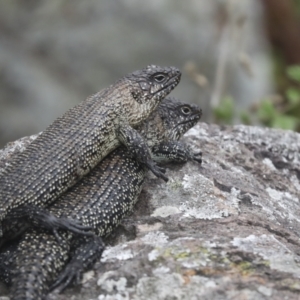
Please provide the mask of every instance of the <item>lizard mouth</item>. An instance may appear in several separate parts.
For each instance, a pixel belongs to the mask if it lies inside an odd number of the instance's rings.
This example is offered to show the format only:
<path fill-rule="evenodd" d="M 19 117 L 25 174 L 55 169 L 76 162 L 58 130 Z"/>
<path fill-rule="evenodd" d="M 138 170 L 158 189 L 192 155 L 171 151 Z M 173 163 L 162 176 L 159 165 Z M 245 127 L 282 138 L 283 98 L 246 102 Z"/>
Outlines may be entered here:
<path fill-rule="evenodd" d="M 201 116 L 201 111 L 200 113 L 196 113 L 187 120 L 181 122 L 177 124 L 174 128 L 174 132 L 175 132 L 174 136 L 175 140 L 178 140 L 190 129 L 200 120 Z"/>
<path fill-rule="evenodd" d="M 193 125 L 189 127 L 191 127 L 197 123 L 200 119 L 202 115 L 202 112 L 198 112 L 194 114 L 189 118 L 190 119 L 181 122 L 176 125 L 176 127 L 182 126 L 186 124 L 190 124 Z"/>

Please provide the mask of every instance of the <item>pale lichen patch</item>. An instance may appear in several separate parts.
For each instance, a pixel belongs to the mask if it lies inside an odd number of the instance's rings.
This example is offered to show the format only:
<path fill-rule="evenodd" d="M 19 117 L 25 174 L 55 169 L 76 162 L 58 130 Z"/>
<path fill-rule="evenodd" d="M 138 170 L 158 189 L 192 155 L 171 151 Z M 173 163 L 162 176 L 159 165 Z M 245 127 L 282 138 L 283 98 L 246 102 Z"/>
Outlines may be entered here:
<path fill-rule="evenodd" d="M 125 249 L 127 248 L 127 244 L 121 244 L 123 245 L 119 245 L 112 247 L 107 247 L 103 253 L 101 260 L 101 262 L 105 262 L 117 260 L 127 260 L 132 258 L 137 254 L 130 249 Z"/>
<path fill-rule="evenodd" d="M 189 175 L 184 175 L 183 180 L 183 189 L 185 193 L 189 195 L 189 201 L 181 201 L 179 208 L 183 213 L 183 217 L 191 217 L 199 219 L 213 219 L 225 217 L 238 214 L 239 208 L 238 204 L 240 200 L 237 197 L 239 191 L 233 187 L 229 193 L 224 192 L 220 190 L 215 186 L 211 180 L 199 174 L 193 176 Z"/>
<path fill-rule="evenodd" d="M 270 170 L 276 171 L 276 169 L 274 165 L 270 159 L 268 158 L 264 158 L 262 162 L 264 164 L 269 167 Z"/>
<path fill-rule="evenodd" d="M 158 246 L 163 245 L 168 242 L 169 237 L 162 232 L 158 231 L 154 232 L 150 232 L 140 239 L 146 244 L 152 245 L 154 246 Z"/>
<path fill-rule="evenodd" d="M 292 273 L 295 275 L 300 276 L 300 266 L 296 263 L 293 255 L 291 250 L 272 235 L 263 234 L 259 236 L 253 235 L 249 235 L 248 237 L 244 238 L 235 237 L 231 243 L 238 248 L 243 251 L 250 252 L 257 254 L 261 256 L 265 259 L 270 261 L 270 268 L 285 272 Z"/>
<path fill-rule="evenodd" d="M 154 210 L 154 211 L 151 216 L 158 217 L 167 217 L 171 215 L 180 213 L 181 212 L 180 209 L 174 206 L 163 206 Z"/>
<path fill-rule="evenodd" d="M 156 231 L 162 228 L 163 224 L 159 222 L 152 224 L 138 224 L 137 227 L 138 232 L 141 233 L 153 231 Z"/>

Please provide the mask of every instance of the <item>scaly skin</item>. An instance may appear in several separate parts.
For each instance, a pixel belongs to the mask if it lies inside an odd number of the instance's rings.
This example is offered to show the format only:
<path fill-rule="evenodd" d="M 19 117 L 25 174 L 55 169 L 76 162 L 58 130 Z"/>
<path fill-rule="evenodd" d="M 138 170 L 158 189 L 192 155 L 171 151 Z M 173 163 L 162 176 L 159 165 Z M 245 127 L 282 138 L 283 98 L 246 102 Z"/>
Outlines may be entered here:
<path fill-rule="evenodd" d="M 92 226 L 95 236 L 79 238 L 72 233 L 62 232 L 62 242 L 58 243 L 54 236 L 48 232 L 31 229 L 24 237 L 18 247 L 16 253 L 10 253 L 10 262 L 15 262 L 13 276 L 12 299 L 16 300 L 25 299 L 42 299 L 49 286 L 57 277 L 61 270 L 65 268 L 57 280 L 56 285 L 61 290 L 76 277 L 80 276 L 81 272 L 92 265 L 101 256 L 104 246 L 101 237 L 109 234 L 118 224 L 127 213 L 132 210 L 139 194 L 146 174 L 146 168 L 130 156 L 127 150 L 122 147 L 113 152 L 106 158 L 89 174 L 56 201 L 50 208 L 50 212 L 59 217 L 66 217 L 79 220 L 83 225 Z M 200 119 L 201 111 L 198 107 L 165 99 L 157 110 L 141 126 L 140 131 L 148 142 L 150 147 L 154 149 L 155 155 L 169 160 L 184 161 L 191 159 L 201 162 L 201 153 L 195 154 L 185 145 L 176 141 Z M 70 258 L 70 263 L 66 265 Z"/>
<path fill-rule="evenodd" d="M 167 180 L 162 171 L 152 161 L 146 143 L 136 138 L 138 134 L 131 126 L 135 127 L 149 116 L 156 108 L 161 101 L 180 82 L 180 73 L 178 69 L 171 67 L 148 66 L 147 68 L 132 73 L 124 77 L 109 87 L 88 98 L 59 118 L 31 143 L 28 148 L 13 160 L 7 168 L 0 176 L 0 238 L 2 234 L 2 222 L 9 213 L 13 214 L 13 209 L 25 205 L 34 205 L 42 207 L 53 202 L 56 198 L 91 170 L 100 161 L 113 150 L 122 143 L 131 149 L 135 149 L 134 144 L 137 142 L 144 147 L 144 157 L 139 157 L 137 153 L 137 159 L 146 165 L 158 176 Z"/>

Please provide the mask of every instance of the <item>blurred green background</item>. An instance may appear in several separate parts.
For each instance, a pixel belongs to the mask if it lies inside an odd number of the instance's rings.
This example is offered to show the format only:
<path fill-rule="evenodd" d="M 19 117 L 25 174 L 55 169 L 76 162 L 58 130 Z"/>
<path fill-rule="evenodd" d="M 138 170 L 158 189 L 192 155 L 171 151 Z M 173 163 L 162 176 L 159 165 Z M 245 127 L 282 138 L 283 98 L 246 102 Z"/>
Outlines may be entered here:
<path fill-rule="evenodd" d="M 289 129 L 300 131 L 300 0 L 154 0 L 150 1 L 128 0 L 50 0 L 0 0 L 0 146 L 17 138 L 44 130 L 54 119 L 85 98 L 112 83 L 120 77 L 149 64 L 172 65 L 179 67 L 183 71 L 182 81 L 172 94 L 184 101 L 200 104 L 204 112 L 203 121 L 224 124 L 235 124 L 240 123 Z"/>

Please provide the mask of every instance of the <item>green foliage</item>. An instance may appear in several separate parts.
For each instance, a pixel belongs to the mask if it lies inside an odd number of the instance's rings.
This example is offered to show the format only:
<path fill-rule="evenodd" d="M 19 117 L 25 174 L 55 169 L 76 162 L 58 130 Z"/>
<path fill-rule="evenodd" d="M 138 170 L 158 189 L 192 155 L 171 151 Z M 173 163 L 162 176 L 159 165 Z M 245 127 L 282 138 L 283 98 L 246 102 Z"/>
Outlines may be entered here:
<path fill-rule="evenodd" d="M 261 122 L 265 125 L 272 127 L 286 129 L 295 130 L 300 129 L 300 65 L 288 66 L 285 73 L 286 77 L 285 78 L 283 73 L 280 81 L 282 85 L 281 97 L 282 99 L 280 103 L 277 102 L 271 99 L 266 99 L 261 102 L 258 111 L 258 117 Z"/>
<path fill-rule="evenodd" d="M 270 100 L 267 99 L 262 101 L 258 109 L 258 118 L 264 123 L 269 123 L 277 117 L 277 112 L 273 104 Z"/>
<path fill-rule="evenodd" d="M 231 124 L 233 120 L 234 114 L 234 102 L 232 97 L 228 96 L 224 98 L 223 98 L 219 106 L 214 109 L 214 115 L 217 122 L 222 123 Z"/>
<path fill-rule="evenodd" d="M 294 0 L 295 7 L 298 17 L 300 16 L 300 0 Z"/>
<path fill-rule="evenodd" d="M 300 66 L 296 65 L 294 66 L 292 66 L 288 67 L 286 71 L 287 75 L 289 78 L 298 82 L 300 82 Z"/>
<path fill-rule="evenodd" d="M 288 101 L 289 105 L 295 106 L 299 105 L 300 101 L 300 91 L 298 89 L 292 88 L 288 88 L 285 93 L 285 95 Z"/>
<path fill-rule="evenodd" d="M 273 104 L 271 100 L 267 99 L 261 102 L 261 104 L 258 109 L 258 117 L 261 122 L 265 125 L 271 127 L 284 129 L 291 130 L 295 130 L 298 124 L 298 120 L 295 117 L 282 113 L 276 109 L 275 105 Z"/>
<path fill-rule="evenodd" d="M 269 127 L 279 128 L 291 130 L 300 131 L 300 66 L 298 65 L 286 67 L 285 73 L 281 70 L 285 67 L 281 66 L 276 71 L 277 75 L 276 78 L 279 90 L 278 95 L 265 98 L 253 108 L 246 111 L 241 112 L 239 117 L 242 123 L 247 125 L 252 124 L 258 121 L 262 124 Z M 219 123 L 232 124 L 234 118 L 237 118 L 234 112 L 234 98 L 228 96 L 223 99 L 218 107 L 214 109 L 215 120 Z"/>
<path fill-rule="evenodd" d="M 251 119 L 251 117 L 248 112 L 244 111 L 242 111 L 240 115 L 240 120 L 241 120 L 243 124 L 247 125 L 251 125 L 252 124 Z"/>

